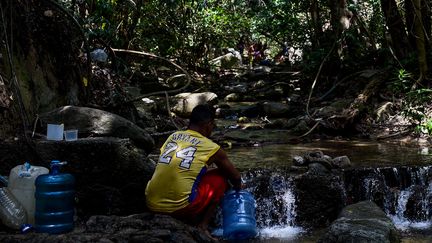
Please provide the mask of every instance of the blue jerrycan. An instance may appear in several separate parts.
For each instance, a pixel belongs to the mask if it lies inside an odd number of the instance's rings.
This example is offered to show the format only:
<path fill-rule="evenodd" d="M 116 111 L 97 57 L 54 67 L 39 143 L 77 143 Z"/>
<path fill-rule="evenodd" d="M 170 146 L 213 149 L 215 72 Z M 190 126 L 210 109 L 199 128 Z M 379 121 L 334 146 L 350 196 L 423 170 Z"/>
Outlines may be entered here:
<path fill-rule="evenodd" d="M 243 240 L 253 238 L 257 235 L 256 221 L 255 216 L 255 200 L 252 194 L 244 190 L 237 191 L 231 190 L 225 193 L 222 203 L 223 225 L 223 237 L 228 240 Z"/>
<path fill-rule="evenodd" d="M 64 173 L 60 173 L 60 167 L 67 162 L 61 162 L 57 160 L 53 160 L 51 163 L 51 170 L 49 174 L 42 175 L 38 176 L 35 182 L 36 189 L 35 196 L 35 228 L 37 232 L 56 234 L 64 233 L 73 230 L 74 224 L 73 218 L 74 214 L 74 201 L 75 193 L 74 189 L 75 179 L 71 174 Z"/>

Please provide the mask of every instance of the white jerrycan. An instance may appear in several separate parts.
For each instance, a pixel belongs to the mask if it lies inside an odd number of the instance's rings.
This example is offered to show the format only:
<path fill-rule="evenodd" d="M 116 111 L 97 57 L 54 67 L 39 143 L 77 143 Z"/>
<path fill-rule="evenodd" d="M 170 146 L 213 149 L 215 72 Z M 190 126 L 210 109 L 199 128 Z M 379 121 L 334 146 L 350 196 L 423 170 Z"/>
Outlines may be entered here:
<path fill-rule="evenodd" d="M 40 166 L 32 166 L 27 162 L 13 168 L 10 172 L 8 186 L 9 190 L 23 207 L 27 214 L 27 220 L 29 224 L 34 224 L 35 202 L 35 181 L 38 176 L 43 174 L 47 174 L 50 172 L 47 168 Z"/>

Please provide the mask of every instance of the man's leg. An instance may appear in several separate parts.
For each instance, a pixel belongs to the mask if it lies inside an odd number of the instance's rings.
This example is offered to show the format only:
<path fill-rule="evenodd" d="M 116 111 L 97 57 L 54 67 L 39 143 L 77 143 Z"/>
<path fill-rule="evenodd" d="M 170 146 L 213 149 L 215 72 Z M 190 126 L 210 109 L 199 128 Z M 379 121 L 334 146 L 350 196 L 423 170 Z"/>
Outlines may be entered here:
<path fill-rule="evenodd" d="M 211 199 L 207 205 L 204 209 L 200 214 L 200 221 L 197 226 L 199 228 L 205 232 L 209 237 L 213 238 L 208 230 L 209 223 L 215 215 L 218 206 L 224 194 L 227 189 L 228 185 L 227 181 L 220 172 L 219 169 L 214 169 L 209 171 L 204 175 L 200 184 L 202 184 L 204 188 L 210 186 L 211 190 L 206 191 L 212 191 L 211 195 Z"/>
<path fill-rule="evenodd" d="M 225 192 L 228 187 L 227 181 L 220 171 L 219 169 L 212 169 L 207 172 L 202 178 L 198 186 L 198 192 L 193 202 L 186 207 L 175 212 L 173 214 L 174 217 L 191 222 L 191 220 L 197 220 L 195 223 L 198 227 L 206 230 L 212 218 L 215 214 L 215 212 Z"/>

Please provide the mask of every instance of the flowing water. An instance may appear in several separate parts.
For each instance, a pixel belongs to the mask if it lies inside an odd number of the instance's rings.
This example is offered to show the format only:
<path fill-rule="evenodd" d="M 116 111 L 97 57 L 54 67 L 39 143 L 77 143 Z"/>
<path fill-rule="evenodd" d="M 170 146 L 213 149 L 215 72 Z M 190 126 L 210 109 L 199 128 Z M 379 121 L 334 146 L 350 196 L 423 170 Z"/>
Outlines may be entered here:
<path fill-rule="evenodd" d="M 394 144 L 369 142 L 365 141 L 317 141 L 312 143 L 302 144 L 277 144 L 253 147 L 241 147 L 227 150 L 230 158 L 237 167 L 241 169 L 256 168 L 289 168 L 292 164 L 292 158 L 297 155 L 302 155 L 306 152 L 320 150 L 325 154 L 334 157 L 345 155 L 349 157 L 353 166 L 358 167 L 376 167 L 406 165 L 427 165 L 432 163 L 432 149 L 427 148 L 409 147 Z"/>
<path fill-rule="evenodd" d="M 287 169 L 292 166 L 293 156 L 302 155 L 307 152 L 321 150 L 324 154 L 334 157 L 346 155 L 351 159 L 352 167 L 360 169 L 347 176 L 350 180 L 344 183 L 361 183 L 359 191 L 348 191 L 357 201 L 364 200 L 376 200 L 376 196 L 380 189 L 385 188 L 382 193 L 384 199 L 381 206 L 403 235 L 403 242 L 432 242 L 431 232 L 432 204 L 432 155 L 427 148 L 409 147 L 393 144 L 384 144 L 361 141 L 317 141 L 312 143 L 295 145 L 287 144 L 277 144 L 258 147 L 236 148 L 227 150 L 229 156 L 232 161 L 240 170 L 255 169 Z M 321 229 L 310 231 L 297 226 L 295 222 L 296 208 L 294 189 L 289 177 L 286 178 L 276 172 L 270 177 L 269 190 L 273 192 L 270 196 L 257 198 L 257 224 L 259 231 L 258 242 L 316 242 L 326 229 Z M 410 202 L 411 211 L 406 209 Z M 415 200 L 414 207 L 412 201 L 413 197 Z M 253 187 L 247 189 L 253 191 Z M 246 180 L 253 179 L 245 177 Z"/>

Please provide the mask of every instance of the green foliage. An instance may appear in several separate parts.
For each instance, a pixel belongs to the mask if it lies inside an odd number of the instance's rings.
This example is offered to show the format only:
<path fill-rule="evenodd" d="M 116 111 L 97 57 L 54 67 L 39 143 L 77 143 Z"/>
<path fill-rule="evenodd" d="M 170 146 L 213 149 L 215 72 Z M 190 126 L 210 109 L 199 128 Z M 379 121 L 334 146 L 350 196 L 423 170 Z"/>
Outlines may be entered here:
<path fill-rule="evenodd" d="M 428 134 L 432 134 L 432 117 L 428 117 L 428 108 L 427 104 L 429 104 L 432 100 L 432 89 L 425 89 L 420 89 L 415 90 L 407 92 L 406 98 L 403 102 L 403 114 L 407 117 L 413 120 L 414 124 L 416 125 L 417 131 L 422 132 Z"/>
<path fill-rule="evenodd" d="M 390 88 L 393 92 L 395 94 L 403 94 L 409 91 L 409 90 L 413 84 L 413 80 L 412 76 L 413 76 L 411 73 L 404 69 L 398 69 L 394 78 L 392 78 L 392 82 L 390 84 Z"/>
<path fill-rule="evenodd" d="M 309 27 L 307 12 L 308 4 L 303 1 L 261 0 L 244 1 L 234 0 L 181 1 L 175 0 L 151 1 L 137 0 L 96 0 L 79 1 L 76 7 L 70 5 L 70 1 L 64 0 L 63 3 L 83 17 L 82 10 L 88 11 L 83 18 L 84 26 L 91 43 L 97 45 L 104 44 L 116 48 L 125 48 L 150 51 L 159 55 L 175 57 L 180 61 L 188 63 L 194 63 L 204 61 L 213 58 L 218 49 L 225 47 L 235 47 L 242 35 L 251 41 L 260 40 L 274 46 L 277 52 L 281 43 L 288 41 L 290 46 L 301 47 L 308 44 Z"/>
<path fill-rule="evenodd" d="M 432 133 L 432 117 L 429 117 L 428 104 L 430 104 L 432 100 L 432 89 L 422 88 L 414 90 L 410 90 L 416 81 L 413 78 L 413 74 L 404 69 L 399 69 L 395 74 L 389 87 L 395 97 L 402 97 L 402 113 L 405 117 L 410 119 L 416 127 L 416 131 L 419 132 L 431 135 Z"/>
<path fill-rule="evenodd" d="M 123 48 L 146 51 L 174 59 L 187 65 L 203 65 L 219 54 L 222 48 L 236 46 L 243 35 L 251 42 L 258 41 L 265 42 L 271 52 L 270 59 L 279 51 L 281 44 L 287 42 L 289 46 L 301 51 L 307 76 L 313 75 L 335 42 L 334 27 L 330 26 L 331 16 L 329 1 L 277 0 L 209 0 L 201 1 L 183 0 L 84 0 L 80 1 L 62 0 L 64 4 L 82 18 L 83 24 L 92 45 L 105 45 L 115 48 Z M 386 37 L 386 30 L 379 0 L 367 0 L 365 1 L 347 1 L 349 10 L 353 12 L 355 17 L 351 21 L 351 27 L 345 33 L 327 62 L 342 61 L 341 65 L 353 69 L 360 69 L 359 63 L 370 68 L 373 51 L 377 53 L 389 43 Z M 311 9 L 316 9 L 312 3 L 316 3 L 317 23 L 312 23 Z M 412 70 L 410 65 L 405 68 Z"/>
<path fill-rule="evenodd" d="M 416 130 L 418 133 L 422 133 L 430 135 L 432 135 L 432 118 L 429 118 L 428 120 L 427 118 L 425 122 L 421 124 L 416 126 Z"/>

